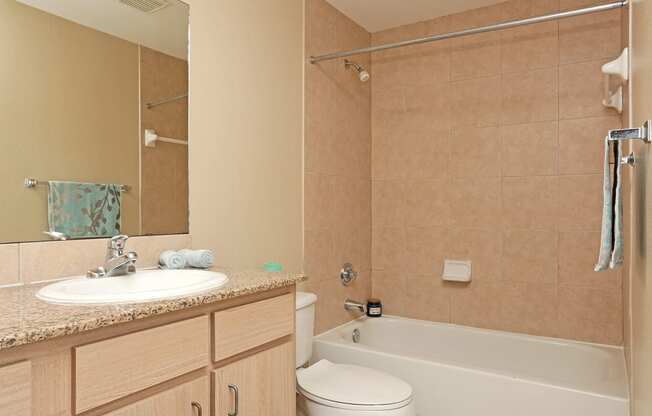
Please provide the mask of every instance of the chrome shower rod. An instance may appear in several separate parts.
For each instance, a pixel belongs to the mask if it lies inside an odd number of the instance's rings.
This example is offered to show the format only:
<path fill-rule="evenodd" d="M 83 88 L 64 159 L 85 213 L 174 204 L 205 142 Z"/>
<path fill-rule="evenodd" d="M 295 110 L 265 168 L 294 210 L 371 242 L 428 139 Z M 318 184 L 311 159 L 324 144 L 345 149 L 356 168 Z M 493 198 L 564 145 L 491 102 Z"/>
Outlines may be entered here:
<path fill-rule="evenodd" d="M 377 52 L 385 50 L 426 43 L 476 34 L 507 29 L 515 27 L 556 20 L 621 8 L 627 6 L 628 0 L 622 0 L 614 2 L 578 9 L 511 21 L 459 31 L 436 35 L 410 40 L 387 44 L 316 56 L 311 56 L 308 61 L 313 64 L 323 61 L 347 57 L 360 54 Z"/>

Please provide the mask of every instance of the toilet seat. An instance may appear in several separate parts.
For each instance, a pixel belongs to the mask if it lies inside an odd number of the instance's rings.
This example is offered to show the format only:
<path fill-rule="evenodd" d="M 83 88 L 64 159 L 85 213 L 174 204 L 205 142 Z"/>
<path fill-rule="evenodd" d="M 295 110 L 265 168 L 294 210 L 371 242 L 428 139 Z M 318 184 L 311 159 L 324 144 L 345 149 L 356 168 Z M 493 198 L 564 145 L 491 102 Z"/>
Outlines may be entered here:
<path fill-rule="evenodd" d="M 342 409 L 357 410 L 370 410 L 374 411 L 398 409 L 406 406 L 412 402 L 412 396 L 413 392 L 411 386 L 402 380 L 388 374 L 369 368 L 354 365 L 334 364 L 327 360 L 322 360 L 308 368 L 297 372 L 298 389 L 307 399 L 325 406 Z"/>

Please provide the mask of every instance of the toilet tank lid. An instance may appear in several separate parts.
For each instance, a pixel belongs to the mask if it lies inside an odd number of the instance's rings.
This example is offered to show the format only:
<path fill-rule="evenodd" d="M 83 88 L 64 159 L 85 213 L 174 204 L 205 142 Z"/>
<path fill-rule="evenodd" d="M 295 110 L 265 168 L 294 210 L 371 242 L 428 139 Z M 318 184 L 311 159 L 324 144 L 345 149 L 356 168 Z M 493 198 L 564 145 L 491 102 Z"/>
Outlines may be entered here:
<path fill-rule="evenodd" d="M 314 293 L 304 292 L 296 292 L 296 309 L 298 310 L 309 306 L 317 302 L 317 297 Z"/>

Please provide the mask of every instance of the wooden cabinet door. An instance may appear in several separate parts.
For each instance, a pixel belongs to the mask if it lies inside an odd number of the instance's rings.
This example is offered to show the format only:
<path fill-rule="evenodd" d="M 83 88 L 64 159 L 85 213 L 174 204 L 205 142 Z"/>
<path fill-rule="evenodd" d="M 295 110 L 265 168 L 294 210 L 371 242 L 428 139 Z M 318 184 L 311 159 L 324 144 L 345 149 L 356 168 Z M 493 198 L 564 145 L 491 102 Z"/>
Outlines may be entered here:
<path fill-rule="evenodd" d="M 31 400 L 32 402 L 31 379 L 31 365 L 29 361 L 25 361 L 14 364 L 0 367 L 0 416 L 30 416 L 32 413 Z"/>
<path fill-rule="evenodd" d="M 236 388 L 238 399 L 238 416 L 294 416 L 296 411 L 295 406 L 295 350 L 293 342 L 288 342 L 253 355 L 214 371 L 215 398 L 216 416 L 227 416 L 234 413 L 236 402 Z"/>
<path fill-rule="evenodd" d="M 107 414 L 106 416 L 210 416 L 210 381 L 207 375 L 196 380 L 180 385 L 147 398 Z"/>

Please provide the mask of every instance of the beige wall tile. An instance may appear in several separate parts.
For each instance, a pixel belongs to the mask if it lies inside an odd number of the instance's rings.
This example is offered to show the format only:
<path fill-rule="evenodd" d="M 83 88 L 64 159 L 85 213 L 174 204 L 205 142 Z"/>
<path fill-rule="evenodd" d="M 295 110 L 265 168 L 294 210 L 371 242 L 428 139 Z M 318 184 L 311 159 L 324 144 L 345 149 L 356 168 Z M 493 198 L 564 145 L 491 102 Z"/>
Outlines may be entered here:
<path fill-rule="evenodd" d="M 566 65 L 559 66 L 559 119 L 568 119 L 617 115 L 616 111 L 612 109 L 608 109 L 602 105 L 604 92 L 603 81 L 603 75 L 601 71 L 601 66 L 606 62 L 603 60 Z"/>
<path fill-rule="evenodd" d="M 495 329 L 502 328 L 504 321 L 502 315 L 502 297 L 503 293 L 499 287 L 492 283 L 482 282 L 484 284 L 475 284 L 479 282 L 475 282 L 468 287 L 454 289 L 451 298 L 451 323 L 491 329 Z"/>
<path fill-rule="evenodd" d="M 621 44 L 621 10 L 613 10 L 605 12 L 597 13 L 565 19 L 559 21 L 559 56 L 561 64 L 614 57 L 619 55 L 622 49 Z"/>
<path fill-rule="evenodd" d="M 521 72 L 557 66 L 559 57 L 558 52 L 558 22 L 548 22 L 511 29 L 501 32 L 501 67 L 502 73 Z"/>
<path fill-rule="evenodd" d="M 331 177 L 326 175 L 305 173 L 304 196 L 304 214 L 305 230 L 328 228 L 331 223 L 332 213 L 334 209 L 333 190 L 333 181 Z"/>
<path fill-rule="evenodd" d="M 553 68 L 520 73 L 512 73 L 503 75 L 502 82 L 502 108 L 501 119 L 503 124 L 514 124 L 553 120 L 557 120 L 558 104 L 557 100 L 558 88 L 557 70 Z"/>
<path fill-rule="evenodd" d="M 419 181 L 409 182 L 405 184 L 404 205 L 404 211 L 400 214 L 403 219 L 403 224 L 407 226 L 441 226 L 449 224 L 450 220 L 451 205 L 448 196 L 448 188 L 446 179 L 436 181 Z"/>
<path fill-rule="evenodd" d="M 559 191 L 560 199 L 559 220 L 560 230 L 566 230 L 575 229 L 595 231 L 600 230 L 602 214 L 602 190 L 603 182 L 602 175 L 576 175 L 574 176 L 561 176 L 559 179 Z"/>
<path fill-rule="evenodd" d="M 56 279 L 65 277 L 85 275 L 87 271 L 103 264 L 106 253 L 107 239 L 97 239 L 95 240 L 73 240 L 61 242 L 41 242 L 20 244 L 20 260 L 21 282 L 26 283 Z"/>
<path fill-rule="evenodd" d="M 135 251 L 140 255 L 136 266 L 143 267 L 152 267 L 158 265 L 160 253 L 166 250 L 179 250 L 188 248 L 205 249 L 207 247 L 193 247 L 190 234 L 179 234 L 177 235 L 149 236 L 137 237 L 133 237 L 128 241 L 126 249 Z M 220 265 L 220 253 L 215 253 L 216 264 Z"/>
<path fill-rule="evenodd" d="M 406 241 L 405 230 L 402 228 L 374 228 L 372 231 L 372 264 L 373 270 L 377 270 L 396 271 L 403 270 L 405 266 L 406 252 Z"/>
<path fill-rule="evenodd" d="M 612 116 L 608 117 L 588 118 L 570 120 L 564 120 L 559 122 L 559 173 L 563 175 L 576 174 L 593 174 L 602 173 L 604 168 L 604 139 L 609 129 L 616 129 L 621 127 L 620 117 Z"/>
<path fill-rule="evenodd" d="M 556 285 L 543 283 L 513 283 L 502 287 L 503 292 L 501 314 L 503 322 L 501 324 L 501 329 L 517 332 L 554 337 L 558 335 L 557 316 L 558 309 Z"/>
<path fill-rule="evenodd" d="M 502 160 L 502 176 L 518 176 L 553 175 L 557 173 L 558 144 L 558 129 L 557 122 L 540 122 L 542 123 L 522 124 L 501 127 L 502 144 L 501 148 Z"/>
<path fill-rule="evenodd" d="M 451 41 L 451 79 L 456 80 L 483 77 L 500 74 L 501 70 L 501 54 L 500 33 L 496 32 L 486 33 L 458 38 Z"/>
<path fill-rule="evenodd" d="M 548 230 L 557 230 L 559 208 L 558 177 L 503 177 L 503 225 L 506 229 L 517 228 Z"/>
<path fill-rule="evenodd" d="M 534 230 L 510 230 L 504 232 L 504 247 L 502 277 L 506 280 L 512 282 L 521 282 L 541 284 L 556 285 L 558 273 L 557 267 L 558 245 L 558 235 L 556 231 Z"/>
<path fill-rule="evenodd" d="M 501 276 L 501 265 L 503 253 L 503 237 L 501 233 L 493 231 L 470 229 L 453 228 L 449 230 L 447 243 L 444 251 L 445 255 L 445 259 L 460 260 L 470 260 L 472 263 L 472 277 L 474 281 L 483 280 L 494 280 Z"/>
<path fill-rule="evenodd" d="M 500 176 L 501 170 L 501 152 L 495 151 L 500 148 L 500 129 L 496 127 L 474 128 L 468 127 L 453 129 L 450 146 L 451 150 L 450 169 L 451 176 L 455 178 L 478 177 L 496 177 Z"/>
<path fill-rule="evenodd" d="M 408 303 L 406 278 L 402 272 L 395 272 L 373 271 L 372 276 L 372 296 L 380 299 L 383 303 L 383 312 L 387 314 L 400 315 L 404 315 L 406 301 Z"/>
<path fill-rule="evenodd" d="M 608 290 L 616 290 L 622 287 L 622 283 L 621 274 L 616 270 L 607 270 L 603 272 L 595 272 L 594 267 L 597 261 L 600 245 L 600 231 L 566 231 L 560 233 L 559 254 L 559 282 L 561 285 L 574 286 L 580 286 Z"/>
<path fill-rule="evenodd" d="M 450 295 L 444 288 L 438 276 L 408 276 L 406 280 L 407 297 L 409 301 L 405 303 L 405 316 L 410 318 L 442 322 L 450 322 Z"/>
<path fill-rule="evenodd" d="M 336 270 L 337 266 L 334 260 L 333 245 L 333 239 L 330 230 L 306 230 L 304 233 L 304 267 L 303 271 L 310 277 L 310 280 L 319 282 L 328 278 L 334 278 L 337 274 Z"/>
<path fill-rule="evenodd" d="M 416 275 L 441 276 L 443 271 L 443 261 L 448 239 L 448 229 L 444 227 L 408 227 L 405 232 L 406 233 L 405 242 L 406 240 L 405 260 L 405 264 L 397 264 L 399 270 L 404 270 L 408 273 Z"/>
<path fill-rule="evenodd" d="M 20 279 L 19 244 L 0 244 L 0 285 L 14 284 L 19 283 Z"/>
<path fill-rule="evenodd" d="M 612 290 L 604 290 L 591 288 L 562 285 L 559 288 L 559 302 L 558 325 L 560 337 L 600 343 L 622 345 L 623 321 L 622 294 L 620 289 Z"/>
<path fill-rule="evenodd" d="M 401 181 L 390 181 L 374 180 L 372 184 L 372 222 L 374 227 L 398 227 L 403 226 L 407 203 L 406 198 L 405 184 Z"/>
<path fill-rule="evenodd" d="M 451 215 L 451 225 L 458 227 L 472 228 L 488 230 L 500 228 L 500 220 L 503 213 L 501 198 L 501 187 L 500 178 L 492 178 L 484 179 L 474 178 L 472 179 L 462 179 L 452 180 L 449 184 L 448 194 L 450 195 L 451 207 L 453 207 Z"/>
<path fill-rule="evenodd" d="M 451 114 L 453 127 L 467 128 L 474 126 L 493 126 L 498 124 L 500 117 L 500 107 L 497 103 L 497 100 L 500 95 L 500 77 L 488 77 L 461 81 L 451 83 L 451 88 L 453 92 L 452 99 L 450 103 L 452 112 Z"/>

